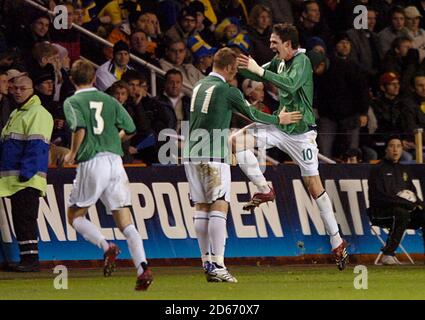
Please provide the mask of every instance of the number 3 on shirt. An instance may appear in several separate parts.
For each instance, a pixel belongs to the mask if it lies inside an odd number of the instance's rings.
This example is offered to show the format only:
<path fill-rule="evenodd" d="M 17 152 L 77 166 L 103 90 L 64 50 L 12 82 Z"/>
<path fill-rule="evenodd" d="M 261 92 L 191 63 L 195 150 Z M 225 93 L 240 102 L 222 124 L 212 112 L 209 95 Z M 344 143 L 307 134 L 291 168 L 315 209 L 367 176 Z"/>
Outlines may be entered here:
<path fill-rule="evenodd" d="M 90 109 L 95 109 L 95 118 L 97 126 L 92 128 L 94 129 L 93 130 L 94 134 L 98 135 L 102 134 L 102 133 L 104 129 L 104 121 L 101 115 L 102 110 L 103 106 L 103 102 L 100 102 L 90 101 Z"/>

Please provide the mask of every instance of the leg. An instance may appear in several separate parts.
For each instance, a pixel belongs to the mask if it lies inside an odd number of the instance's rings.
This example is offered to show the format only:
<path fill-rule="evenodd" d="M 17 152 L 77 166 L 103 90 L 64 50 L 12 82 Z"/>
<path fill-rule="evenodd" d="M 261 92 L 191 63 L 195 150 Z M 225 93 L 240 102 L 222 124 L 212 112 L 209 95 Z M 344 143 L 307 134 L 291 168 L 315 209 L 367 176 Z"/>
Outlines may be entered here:
<path fill-rule="evenodd" d="M 331 201 L 323 186 L 319 175 L 314 176 L 304 176 L 303 179 L 306 186 L 309 192 L 315 201 L 318 206 L 320 212 L 321 218 L 325 226 L 325 230 L 330 237 L 331 244 L 333 249 L 337 248 L 343 241 L 340 236 L 339 231 L 338 225 L 335 218 Z"/>
<path fill-rule="evenodd" d="M 238 164 L 241 169 L 244 173 L 257 187 L 260 192 L 264 193 L 268 193 L 270 189 L 267 184 L 267 182 L 260 168 L 258 160 L 253 151 L 253 150 L 257 144 L 257 139 L 253 136 L 248 133 L 249 126 L 238 131 L 230 137 L 232 144 L 232 149 L 234 150 Z"/>
<path fill-rule="evenodd" d="M 211 252 L 208 231 L 209 219 L 208 214 L 210 211 L 210 204 L 204 203 L 197 203 L 195 206 L 196 211 L 193 219 L 194 221 L 194 226 L 197 237 L 199 248 L 200 248 L 202 264 L 204 268 L 211 262 Z"/>
<path fill-rule="evenodd" d="M 251 125 L 238 131 L 230 137 L 232 144 L 233 153 L 235 152 L 237 161 L 239 166 L 244 173 L 256 186 L 259 191 L 259 193 L 254 194 L 253 198 L 242 208 L 245 210 L 250 210 L 260 205 L 261 203 L 275 200 L 275 195 L 274 190 L 269 187 L 260 167 L 258 160 L 253 151 L 256 144 L 257 146 L 259 139 L 265 147 L 271 147 L 266 143 L 267 139 L 265 132 L 266 129 L 258 129 L 264 131 L 258 133 L 257 138 L 247 133 L 251 129 Z"/>
<path fill-rule="evenodd" d="M 405 231 L 408 227 L 411 221 L 411 213 L 406 209 L 399 207 L 391 208 L 391 212 L 393 217 L 393 225 L 390 232 L 385 246 L 382 250 L 383 254 L 389 256 L 395 256 L 395 252 L 399 245 L 403 235 Z"/>
<path fill-rule="evenodd" d="M 140 291 L 147 290 L 149 286 L 153 280 L 153 276 L 151 271 L 148 267 L 143 242 L 139 233 L 136 229 L 132 221 L 131 214 L 129 208 L 122 208 L 113 211 L 114 220 L 117 226 L 120 230 L 126 237 L 129 250 L 131 256 L 133 260 L 134 265 L 137 270 L 138 279 L 137 277 L 135 290 Z"/>
<path fill-rule="evenodd" d="M 26 188 L 19 191 L 10 197 L 11 200 L 13 223 L 20 251 L 20 262 L 18 266 L 16 266 L 16 271 L 27 272 L 38 271 L 39 266 L 38 243 L 38 228 L 37 221 L 39 205 L 39 190 L 32 188 Z"/>
<path fill-rule="evenodd" d="M 87 207 L 82 208 L 75 206 L 70 206 L 67 213 L 68 219 L 69 224 L 80 234 L 88 241 L 96 246 L 100 248 L 105 252 L 109 249 L 109 245 L 105 238 L 97 226 L 84 217 L 87 213 L 88 209 Z"/>

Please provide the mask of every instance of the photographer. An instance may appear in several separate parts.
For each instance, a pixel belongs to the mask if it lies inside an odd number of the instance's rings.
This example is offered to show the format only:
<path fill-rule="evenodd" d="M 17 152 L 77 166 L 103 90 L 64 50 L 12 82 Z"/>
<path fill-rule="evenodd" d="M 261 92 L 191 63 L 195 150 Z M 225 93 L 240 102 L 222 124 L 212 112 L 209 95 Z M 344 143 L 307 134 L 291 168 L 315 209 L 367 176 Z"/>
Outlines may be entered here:
<path fill-rule="evenodd" d="M 387 265 L 393 265 L 398 263 L 395 257 L 395 252 L 401 240 L 406 229 L 416 229 L 421 228 L 424 233 L 425 219 L 424 202 L 418 199 L 415 187 L 412 182 L 412 177 L 407 167 L 399 163 L 400 158 L 403 150 L 401 139 L 396 136 L 392 136 L 387 140 L 385 152 L 385 158 L 376 166 L 371 171 L 368 183 L 369 187 L 369 196 L 370 206 L 368 214 L 372 224 L 391 229 L 386 244 L 382 250 L 383 254 L 381 262 Z"/>

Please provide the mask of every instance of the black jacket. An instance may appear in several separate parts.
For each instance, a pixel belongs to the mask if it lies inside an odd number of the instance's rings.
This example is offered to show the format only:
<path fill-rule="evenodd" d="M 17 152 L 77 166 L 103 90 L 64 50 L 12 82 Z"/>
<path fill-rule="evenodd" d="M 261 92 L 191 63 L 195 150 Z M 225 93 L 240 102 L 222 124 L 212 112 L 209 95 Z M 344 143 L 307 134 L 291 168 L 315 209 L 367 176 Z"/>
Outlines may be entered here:
<path fill-rule="evenodd" d="M 410 190 L 417 194 L 416 189 L 412 182 L 412 178 L 408 167 L 399 163 L 394 163 L 386 159 L 384 159 L 377 165 L 373 167 L 370 173 L 368 184 L 369 189 L 368 189 L 370 205 L 371 210 L 387 209 L 396 206 L 402 207 L 410 210 L 414 208 L 416 204 L 397 196 L 397 193 L 403 190 Z"/>

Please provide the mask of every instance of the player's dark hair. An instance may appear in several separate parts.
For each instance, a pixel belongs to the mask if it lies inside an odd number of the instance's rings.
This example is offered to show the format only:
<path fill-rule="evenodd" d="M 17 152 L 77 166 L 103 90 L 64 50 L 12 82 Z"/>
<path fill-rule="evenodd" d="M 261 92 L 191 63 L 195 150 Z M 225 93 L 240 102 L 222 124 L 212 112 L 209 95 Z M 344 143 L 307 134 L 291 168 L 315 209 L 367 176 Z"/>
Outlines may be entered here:
<path fill-rule="evenodd" d="M 214 54 L 214 59 L 213 66 L 221 70 L 224 70 L 227 66 L 235 64 L 237 58 L 237 54 L 231 49 L 226 47 L 217 51 L 215 55 Z"/>
<path fill-rule="evenodd" d="M 274 33 L 279 36 L 282 42 L 291 41 L 291 45 L 293 49 L 297 49 L 299 46 L 299 36 L 298 31 L 294 25 L 286 23 L 281 23 L 273 26 L 273 33 Z"/>
<path fill-rule="evenodd" d="M 70 73 L 73 83 L 78 86 L 85 85 L 90 85 L 93 81 L 95 77 L 95 70 L 91 63 L 81 59 L 75 61 L 72 65 L 71 71 Z"/>

